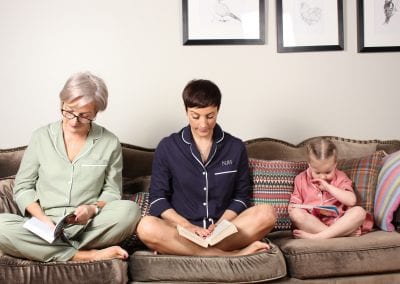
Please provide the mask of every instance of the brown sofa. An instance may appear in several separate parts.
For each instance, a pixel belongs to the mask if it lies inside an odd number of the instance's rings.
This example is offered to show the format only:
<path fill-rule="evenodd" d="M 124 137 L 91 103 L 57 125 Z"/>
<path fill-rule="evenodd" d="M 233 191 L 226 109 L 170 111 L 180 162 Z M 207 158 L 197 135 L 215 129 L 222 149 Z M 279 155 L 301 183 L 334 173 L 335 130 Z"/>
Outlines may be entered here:
<path fill-rule="evenodd" d="M 61 262 L 41 263 L 18 259 L 4 255 L 0 256 L 0 283 L 139 283 L 152 282 L 175 283 L 253 283 L 260 282 L 283 283 L 400 283 L 400 234 L 396 232 L 387 232 L 377 229 L 360 237 L 337 238 L 323 241 L 293 239 L 289 230 L 276 229 L 266 237 L 273 247 L 270 251 L 243 257 L 189 257 L 152 254 L 133 236 L 122 244 L 131 254 L 129 261 L 113 260 L 82 262 Z M 122 144 L 124 161 L 124 198 L 136 201 L 142 206 L 142 213 L 146 215 L 148 204 L 146 199 L 151 173 L 151 166 L 154 150 L 126 144 Z M 259 162 L 279 161 L 278 165 L 284 161 L 305 161 L 304 146 L 307 140 L 297 145 L 274 139 L 261 138 L 246 141 L 249 158 Z M 347 139 L 336 137 L 329 137 L 337 144 L 344 167 L 354 163 L 357 159 L 373 155 L 381 150 L 390 153 L 400 150 L 400 140 L 385 141 L 373 140 L 364 141 Z M 18 210 L 12 199 L 13 176 L 17 171 L 25 147 L 0 150 L 0 212 L 10 212 L 18 214 Z M 291 182 L 285 184 L 278 178 L 275 188 L 291 187 Z M 375 186 L 379 168 L 367 173 L 375 176 L 374 183 L 370 181 L 369 186 Z M 269 202 L 258 200 L 258 196 L 254 193 L 253 202 Z M 253 189 L 258 185 L 254 174 Z M 284 205 L 285 200 L 277 200 Z M 289 181 L 285 175 L 284 180 Z"/>

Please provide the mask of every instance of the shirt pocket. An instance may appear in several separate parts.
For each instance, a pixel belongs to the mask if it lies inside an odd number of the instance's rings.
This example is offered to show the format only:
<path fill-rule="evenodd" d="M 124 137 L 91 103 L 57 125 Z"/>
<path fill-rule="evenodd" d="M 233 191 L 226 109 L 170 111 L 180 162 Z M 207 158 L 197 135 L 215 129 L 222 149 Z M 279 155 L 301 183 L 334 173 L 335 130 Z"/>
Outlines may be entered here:
<path fill-rule="evenodd" d="M 86 160 L 82 160 L 78 167 L 79 174 L 78 172 L 79 179 L 82 184 L 85 184 L 87 189 L 98 190 L 99 186 L 101 188 L 104 183 L 105 176 L 108 165 L 108 160 L 85 159 Z"/>
<path fill-rule="evenodd" d="M 230 191 L 234 190 L 234 186 L 238 170 L 234 169 L 229 169 L 231 170 L 217 171 L 214 173 L 214 177 L 215 183 L 218 189 L 218 191 L 223 191 L 219 193 L 221 194 L 222 193 L 230 195 Z"/>

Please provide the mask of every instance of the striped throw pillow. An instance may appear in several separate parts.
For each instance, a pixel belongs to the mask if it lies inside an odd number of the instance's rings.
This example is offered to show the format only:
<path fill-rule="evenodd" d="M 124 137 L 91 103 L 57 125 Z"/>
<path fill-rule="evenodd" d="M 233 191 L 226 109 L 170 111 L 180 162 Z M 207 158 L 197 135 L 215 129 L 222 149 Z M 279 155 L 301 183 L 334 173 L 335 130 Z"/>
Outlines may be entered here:
<path fill-rule="evenodd" d="M 378 183 L 375 198 L 375 205 L 374 216 L 376 225 L 381 229 L 387 231 L 394 231 L 395 229 L 392 223 L 394 212 L 399 208 L 400 204 L 400 150 L 386 157 L 378 178 Z"/>

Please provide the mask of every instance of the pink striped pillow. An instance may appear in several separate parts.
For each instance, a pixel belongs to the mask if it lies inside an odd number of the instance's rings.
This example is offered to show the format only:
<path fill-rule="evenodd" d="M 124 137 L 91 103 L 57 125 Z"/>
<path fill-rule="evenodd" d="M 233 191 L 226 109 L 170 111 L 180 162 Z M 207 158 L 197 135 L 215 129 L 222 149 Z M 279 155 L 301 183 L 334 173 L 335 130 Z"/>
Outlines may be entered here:
<path fill-rule="evenodd" d="M 381 170 L 378 178 L 378 182 L 375 199 L 375 206 L 374 215 L 375 221 L 377 226 L 383 230 L 388 231 L 394 231 L 395 229 L 392 223 L 394 212 L 399 208 L 400 204 L 400 151 L 396 151 L 398 152 L 393 153 L 386 158 Z"/>

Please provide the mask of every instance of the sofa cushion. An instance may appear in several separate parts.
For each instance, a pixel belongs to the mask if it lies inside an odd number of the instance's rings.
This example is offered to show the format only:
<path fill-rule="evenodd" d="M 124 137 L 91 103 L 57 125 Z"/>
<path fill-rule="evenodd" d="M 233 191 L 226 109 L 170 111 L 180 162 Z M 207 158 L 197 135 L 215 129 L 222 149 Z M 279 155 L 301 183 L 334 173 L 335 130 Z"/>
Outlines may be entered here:
<path fill-rule="evenodd" d="M 337 167 L 341 170 L 345 172 L 353 182 L 353 187 L 357 197 L 358 204 L 372 214 L 373 214 L 374 201 L 378 177 L 380 170 L 382 166 L 382 160 L 385 156 L 385 151 L 378 151 L 373 154 L 365 157 L 353 159 L 343 160 L 339 160 Z"/>
<path fill-rule="evenodd" d="M 0 283 L 16 284 L 23 283 L 83 283 L 87 284 L 110 283 L 128 283 L 128 262 L 116 259 L 99 261 L 78 261 L 56 262 L 51 262 L 45 263 L 19 259 L 7 256 L 0 256 Z"/>
<path fill-rule="evenodd" d="M 251 204 L 269 204 L 273 206 L 277 214 L 277 221 L 273 230 L 285 230 L 291 228 L 291 223 L 287 209 L 294 186 L 294 178 L 301 172 L 307 168 L 307 162 L 298 162 L 275 160 L 270 161 L 250 158 L 249 163 L 250 174 L 252 182 L 252 187 Z"/>
<path fill-rule="evenodd" d="M 200 256 L 155 255 L 149 251 L 136 251 L 130 258 L 129 269 L 132 280 L 136 282 L 142 282 L 195 283 L 216 283 L 220 282 L 227 283 L 244 283 L 265 281 L 282 278 L 286 275 L 286 267 L 284 258 L 281 252 L 275 245 L 271 244 L 272 248 L 268 252 L 264 252 L 245 256 L 232 257 Z"/>
<path fill-rule="evenodd" d="M 400 202 L 400 150 L 386 157 L 383 165 L 378 177 L 377 190 L 376 189 L 374 215 L 377 226 L 383 230 L 388 231 L 394 231 L 395 228 L 392 223 L 394 212 L 399 208 Z"/>
<path fill-rule="evenodd" d="M 332 277 L 398 272 L 400 260 L 400 234 L 396 232 L 386 232 L 379 230 L 357 237 L 346 237 L 323 240 L 293 239 L 289 230 L 271 233 L 268 238 L 279 246 L 285 257 L 289 276 L 301 279 Z"/>

